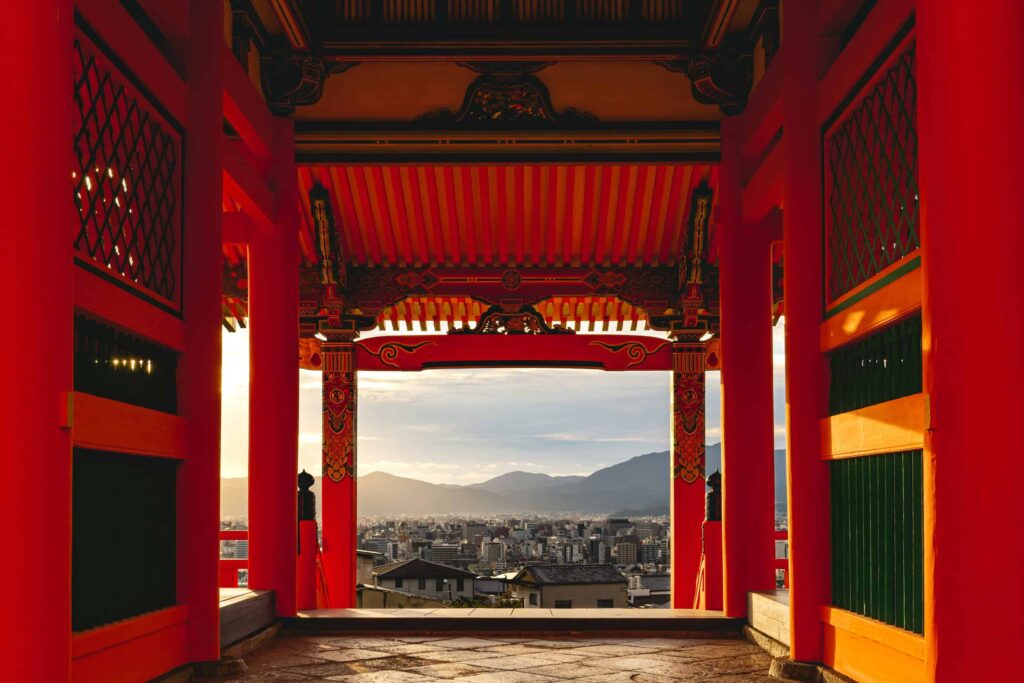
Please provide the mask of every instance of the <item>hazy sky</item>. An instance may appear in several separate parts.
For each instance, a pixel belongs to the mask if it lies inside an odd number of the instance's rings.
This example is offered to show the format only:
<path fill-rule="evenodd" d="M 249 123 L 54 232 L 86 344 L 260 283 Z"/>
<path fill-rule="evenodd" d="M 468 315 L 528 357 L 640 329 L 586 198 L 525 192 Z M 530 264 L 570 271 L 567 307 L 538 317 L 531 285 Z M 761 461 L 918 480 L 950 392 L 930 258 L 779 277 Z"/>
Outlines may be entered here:
<path fill-rule="evenodd" d="M 474 483 L 514 469 L 553 474 L 585 474 L 647 452 L 669 449 L 669 372 L 606 372 L 594 370 L 461 369 L 414 372 L 359 372 L 358 471 L 360 475 L 379 470 L 436 483 Z M 224 334 L 222 477 L 246 476 L 247 465 L 248 334 L 243 330 Z M 320 473 L 320 372 L 300 371 L 300 467 L 314 474 Z M 784 446 L 784 418 L 782 324 L 775 327 L 775 378 L 776 446 Z M 717 373 L 707 373 L 707 443 L 719 442 L 720 390 Z"/>

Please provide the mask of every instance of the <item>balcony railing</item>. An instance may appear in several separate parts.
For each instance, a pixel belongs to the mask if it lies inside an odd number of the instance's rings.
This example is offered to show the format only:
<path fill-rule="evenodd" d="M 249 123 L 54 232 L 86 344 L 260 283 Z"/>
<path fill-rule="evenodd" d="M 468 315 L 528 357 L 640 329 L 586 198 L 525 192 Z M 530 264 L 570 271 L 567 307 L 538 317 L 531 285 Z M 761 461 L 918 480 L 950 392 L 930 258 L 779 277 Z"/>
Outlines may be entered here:
<path fill-rule="evenodd" d="M 221 542 L 221 555 L 219 565 L 219 587 L 224 588 L 245 587 L 248 582 L 248 550 L 249 530 L 221 530 L 218 535 Z M 231 542 L 233 548 L 238 549 L 237 541 L 245 541 L 245 557 L 225 556 L 225 542 Z"/>
<path fill-rule="evenodd" d="M 776 588 L 789 588 L 788 563 L 788 530 L 784 529 L 774 531 L 775 549 L 773 563 L 776 575 Z"/>

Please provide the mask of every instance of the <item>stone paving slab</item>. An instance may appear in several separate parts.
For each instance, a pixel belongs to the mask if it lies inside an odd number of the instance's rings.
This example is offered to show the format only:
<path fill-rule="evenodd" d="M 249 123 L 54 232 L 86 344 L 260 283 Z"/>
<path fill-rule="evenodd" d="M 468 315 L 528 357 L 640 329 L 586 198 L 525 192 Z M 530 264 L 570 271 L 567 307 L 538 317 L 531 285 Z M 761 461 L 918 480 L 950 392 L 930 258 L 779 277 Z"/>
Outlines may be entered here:
<path fill-rule="evenodd" d="M 442 634 L 392 637 L 357 637 L 323 636 L 285 633 L 245 656 L 248 672 L 214 680 L 247 683 L 289 681 L 341 681 L 348 683 L 439 683 L 449 681 L 476 683 L 653 683 L 678 683 L 684 681 L 707 681 L 717 683 L 770 683 L 777 680 L 767 676 L 771 658 L 756 646 L 743 640 L 667 638 L 566 638 L 446 637 Z"/>

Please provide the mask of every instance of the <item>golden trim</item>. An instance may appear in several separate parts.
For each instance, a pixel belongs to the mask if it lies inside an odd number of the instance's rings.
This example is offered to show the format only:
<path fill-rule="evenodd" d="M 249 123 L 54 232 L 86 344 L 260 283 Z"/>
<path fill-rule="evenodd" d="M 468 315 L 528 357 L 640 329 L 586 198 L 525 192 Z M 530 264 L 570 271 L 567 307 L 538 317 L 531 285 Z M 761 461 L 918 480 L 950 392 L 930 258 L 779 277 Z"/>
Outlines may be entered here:
<path fill-rule="evenodd" d="M 922 292 L 922 268 L 916 268 L 874 292 L 822 322 L 820 326 L 820 350 L 826 353 L 871 333 L 876 330 L 911 314 L 921 308 Z"/>
<path fill-rule="evenodd" d="M 823 459 L 830 460 L 922 449 L 924 445 L 924 435 L 926 423 L 926 402 L 924 393 L 920 393 L 900 398 L 822 419 L 821 424 L 821 450 Z"/>

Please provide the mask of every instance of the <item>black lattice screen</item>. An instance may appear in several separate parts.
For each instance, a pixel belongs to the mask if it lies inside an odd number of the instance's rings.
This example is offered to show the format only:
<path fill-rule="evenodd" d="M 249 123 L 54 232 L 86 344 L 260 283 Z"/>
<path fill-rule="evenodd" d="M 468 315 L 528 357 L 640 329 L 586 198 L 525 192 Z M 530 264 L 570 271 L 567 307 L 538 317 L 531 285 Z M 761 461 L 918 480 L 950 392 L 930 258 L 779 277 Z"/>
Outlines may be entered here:
<path fill-rule="evenodd" d="M 148 457 L 75 448 L 73 452 L 72 529 L 72 630 L 78 632 L 172 606 L 176 601 L 176 483 L 178 460 Z"/>
<path fill-rule="evenodd" d="M 78 34 L 74 45 L 74 97 L 76 122 L 75 151 L 77 164 L 71 174 L 80 220 L 75 246 L 78 256 L 108 274 L 179 310 L 180 276 L 181 136 L 115 65 L 84 34 Z"/>
<path fill-rule="evenodd" d="M 86 317 L 76 315 L 74 321 L 74 390 L 169 413 L 177 413 L 177 354 L 166 348 Z"/>
<path fill-rule="evenodd" d="M 918 248 L 920 244 L 920 223 L 918 205 L 918 173 L 916 115 L 916 86 L 914 74 L 914 53 L 912 49 L 899 55 L 883 75 L 829 132 L 825 139 L 826 227 L 829 301 L 835 300 Z"/>

